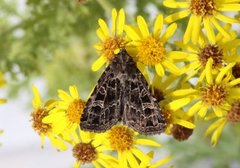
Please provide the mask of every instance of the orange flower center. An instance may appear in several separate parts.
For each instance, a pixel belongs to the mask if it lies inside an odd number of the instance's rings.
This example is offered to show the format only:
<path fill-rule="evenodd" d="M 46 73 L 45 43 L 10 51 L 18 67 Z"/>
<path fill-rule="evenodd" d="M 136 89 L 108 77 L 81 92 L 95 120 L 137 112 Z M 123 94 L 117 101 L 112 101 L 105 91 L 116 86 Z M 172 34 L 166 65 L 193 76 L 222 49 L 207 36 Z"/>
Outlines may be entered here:
<path fill-rule="evenodd" d="M 199 61 L 201 62 L 202 66 L 205 66 L 209 58 L 212 58 L 213 60 L 213 66 L 214 68 L 222 64 L 223 62 L 223 52 L 221 48 L 218 47 L 220 46 L 214 45 L 208 44 L 210 45 L 207 45 L 200 49 L 200 51 L 198 55 L 199 55 Z"/>
<path fill-rule="evenodd" d="M 45 134 L 52 129 L 51 125 L 49 124 L 44 123 L 43 124 L 42 119 L 48 115 L 48 111 L 47 110 L 43 108 L 40 108 L 31 113 L 33 123 L 32 124 L 33 129 L 39 133 L 37 134 Z"/>
<path fill-rule="evenodd" d="M 110 145 L 113 149 L 121 152 L 129 150 L 133 145 L 134 143 L 134 132 L 126 127 L 122 126 L 114 126 L 108 133 L 108 134 Z"/>
<path fill-rule="evenodd" d="M 97 152 L 95 147 L 90 143 L 79 143 L 74 146 L 72 152 L 73 150 L 73 156 L 78 160 L 76 161 L 80 161 L 83 164 L 87 163 L 91 163 L 93 161 L 97 159 Z"/>
<path fill-rule="evenodd" d="M 103 49 L 102 48 L 103 52 L 103 53 L 105 57 L 108 61 L 112 60 L 112 58 L 113 58 L 115 54 L 114 51 L 118 49 L 124 48 L 125 44 L 126 46 L 126 42 L 122 37 L 118 37 L 114 36 L 115 37 L 110 37 L 106 40 L 104 41 L 102 45 Z"/>
<path fill-rule="evenodd" d="M 66 113 L 68 118 L 70 122 L 79 124 L 80 122 L 80 118 L 82 114 L 83 110 L 85 106 L 85 102 L 80 99 L 76 99 L 72 101 L 69 105 Z"/>
<path fill-rule="evenodd" d="M 222 85 L 218 85 L 215 84 L 211 85 L 203 89 L 202 95 L 203 99 L 204 102 L 209 104 L 213 106 L 217 106 L 222 104 L 225 100 L 226 94 L 226 92 L 223 86 Z"/>
<path fill-rule="evenodd" d="M 147 38 L 142 40 L 140 45 L 138 47 L 138 53 L 136 57 L 137 57 L 138 61 L 146 65 L 155 65 L 162 62 L 164 58 L 165 50 L 163 42 L 159 41 L 161 40 L 153 37 L 149 37 Z"/>
<path fill-rule="evenodd" d="M 177 139 L 179 141 L 187 140 L 192 134 L 193 133 L 193 129 L 190 129 L 177 124 L 174 124 L 171 129 L 171 133 L 175 139 Z"/>
<path fill-rule="evenodd" d="M 214 0 L 191 0 L 190 5 L 190 9 L 193 15 L 194 14 L 198 16 L 209 16 L 213 15 L 216 10 L 216 9 L 215 5 Z"/>
<path fill-rule="evenodd" d="M 227 116 L 228 121 L 233 122 L 240 122 L 240 101 L 237 101 L 233 103 L 232 106 L 232 107 L 228 113 Z"/>

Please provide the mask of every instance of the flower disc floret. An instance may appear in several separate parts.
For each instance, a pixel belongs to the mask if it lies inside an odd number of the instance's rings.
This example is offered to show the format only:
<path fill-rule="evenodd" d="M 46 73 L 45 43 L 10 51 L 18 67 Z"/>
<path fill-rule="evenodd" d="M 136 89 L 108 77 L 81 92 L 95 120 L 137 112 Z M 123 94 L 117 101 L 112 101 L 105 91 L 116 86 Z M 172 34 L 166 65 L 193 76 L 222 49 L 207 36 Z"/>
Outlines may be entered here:
<path fill-rule="evenodd" d="M 66 112 L 68 118 L 70 122 L 74 123 L 78 123 L 79 125 L 81 115 L 85 106 L 85 102 L 80 99 L 76 99 L 72 101 L 69 105 Z"/>
<path fill-rule="evenodd" d="M 209 16 L 213 15 L 215 10 L 216 10 L 215 4 L 213 0 L 191 0 L 190 5 L 190 9 L 193 14 L 200 16 Z"/>
<path fill-rule="evenodd" d="M 202 66 L 205 66 L 209 58 L 212 58 L 213 59 L 213 63 L 212 66 L 215 67 L 216 67 L 222 64 L 223 62 L 223 50 L 217 45 L 207 44 L 209 45 L 207 45 L 202 48 L 201 49 L 198 55 L 199 55 L 199 61 L 201 62 Z"/>
<path fill-rule="evenodd" d="M 230 110 L 227 115 L 227 120 L 231 122 L 240 122 L 240 101 L 237 101 L 232 104 L 232 108 Z"/>
<path fill-rule="evenodd" d="M 73 147 L 73 156 L 79 161 L 83 164 L 88 163 L 90 163 L 97 159 L 97 152 L 95 147 L 90 143 L 83 143 L 81 142 L 77 144 Z"/>
<path fill-rule="evenodd" d="M 39 133 L 37 134 L 45 134 L 51 130 L 52 128 L 50 124 L 46 124 L 42 122 L 42 119 L 48 115 L 48 111 L 47 110 L 43 108 L 38 108 L 40 109 L 37 109 L 31 114 L 33 123 L 32 124 L 33 129 Z"/>
<path fill-rule="evenodd" d="M 138 61 L 143 63 L 146 65 L 155 65 L 162 62 L 164 58 L 165 50 L 164 45 L 160 40 L 160 39 L 153 37 L 149 37 L 147 38 L 142 40 L 139 46 L 137 46 L 138 50 L 138 53 L 136 57 L 138 58 Z"/>
<path fill-rule="evenodd" d="M 126 127 L 122 126 L 116 126 L 111 129 L 108 134 L 110 143 L 110 146 L 114 149 L 121 152 L 129 150 L 133 145 L 134 143 L 134 132 Z"/>

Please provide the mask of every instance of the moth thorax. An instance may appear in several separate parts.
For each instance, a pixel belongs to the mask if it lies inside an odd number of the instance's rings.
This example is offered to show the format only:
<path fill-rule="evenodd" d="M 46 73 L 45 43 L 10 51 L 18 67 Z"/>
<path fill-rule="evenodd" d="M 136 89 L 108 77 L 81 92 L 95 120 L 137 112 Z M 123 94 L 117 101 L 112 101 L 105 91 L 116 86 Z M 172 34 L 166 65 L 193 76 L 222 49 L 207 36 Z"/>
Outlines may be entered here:
<path fill-rule="evenodd" d="M 83 164 L 87 163 L 91 163 L 93 161 L 97 159 L 97 152 L 95 147 L 90 143 L 79 143 L 74 146 L 72 152 L 73 150 L 73 156 L 78 160 L 76 161 L 80 161 Z"/>
<path fill-rule="evenodd" d="M 42 119 L 48 115 L 48 111 L 44 108 L 38 108 L 38 109 L 33 112 L 32 111 L 31 117 L 32 115 L 32 119 L 31 119 L 33 123 L 32 124 L 33 129 L 39 133 L 37 134 L 44 134 L 51 130 L 52 128 L 50 124 L 43 123 L 42 120 Z"/>
<path fill-rule="evenodd" d="M 183 141 L 188 139 L 192 134 L 193 133 L 193 129 L 190 129 L 177 124 L 174 124 L 171 128 L 171 133 L 174 138 L 179 141 Z"/>
<path fill-rule="evenodd" d="M 108 134 L 110 145 L 114 150 L 121 151 L 121 152 L 129 150 L 133 145 L 134 141 L 134 132 L 126 127 L 122 126 L 116 126 L 109 130 Z"/>
<path fill-rule="evenodd" d="M 227 115 L 227 120 L 230 122 L 240 122 L 240 101 L 237 101 L 233 103 L 231 108 Z"/>

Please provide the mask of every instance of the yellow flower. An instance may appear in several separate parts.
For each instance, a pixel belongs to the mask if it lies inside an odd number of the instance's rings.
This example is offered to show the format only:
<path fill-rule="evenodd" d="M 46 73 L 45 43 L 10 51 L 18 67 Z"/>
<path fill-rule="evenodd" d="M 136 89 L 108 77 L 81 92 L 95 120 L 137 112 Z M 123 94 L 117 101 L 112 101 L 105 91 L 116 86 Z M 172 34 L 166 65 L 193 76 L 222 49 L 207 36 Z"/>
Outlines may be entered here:
<path fill-rule="evenodd" d="M 56 129 L 55 125 L 51 124 L 47 124 L 42 122 L 42 119 L 48 115 L 50 110 L 53 110 L 51 109 L 55 108 L 55 101 L 49 101 L 44 104 L 43 104 L 38 91 L 36 87 L 34 86 L 31 88 L 33 89 L 34 97 L 32 103 L 34 109 L 32 113 L 31 114 L 32 119 L 31 120 L 33 129 L 38 133 L 41 138 L 41 139 L 42 148 L 45 140 L 45 136 L 49 137 L 50 141 L 51 141 L 52 145 L 58 149 L 65 150 L 67 149 L 66 145 L 64 144 L 60 137 L 59 137 L 54 133 L 58 132 L 54 129 Z"/>
<path fill-rule="evenodd" d="M 112 27 L 111 32 L 109 29 L 105 21 L 101 19 L 98 20 L 98 21 L 100 28 L 98 28 L 96 32 L 98 37 L 101 39 L 101 42 L 95 45 L 95 48 L 100 52 L 101 56 L 96 60 L 92 66 L 92 71 L 96 71 L 101 68 L 104 64 L 109 63 L 109 60 L 110 62 L 116 53 L 117 55 L 120 50 L 121 49 L 125 47 L 127 42 L 123 35 L 123 30 L 125 22 L 125 14 L 123 9 L 120 9 L 118 14 L 115 8 L 112 11 Z"/>
<path fill-rule="evenodd" d="M 153 33 L 150 33 L 146 22 L 142 16 L 138 16 L 137 19 L 138 28 L 136 28 L 129 26 L 125 25 L 125 30 L 128 38 L 132 40 L 132 42 L 128 45 L 133 47 L 128 49 L 131 51 L 127 51 L 133 56 L 135 56 L 137 62 L 148 66 L 154 66 L 156 71 L 159 76 L 164 76 L 165 72 L 165 68 L 166 68 L 172 73 L 176 75 L 178 75 L 180 72 L 179 68 L 173 63 L 173 59 L 174 60 L 180 59 L 173 53 L 174 52 L 168 51 L 165 45 L 166 43 L 169 39 L 175 32 L 177 28 L 177 24 L 173 23 L 168 27 L 163 35 L 161 35 L 163 27 L 163 17 L 162 15 L 158 15 L 155 21 L 154 25 L 154 29 Z"/>
<path fill-rule="evenodd" d="M 185 0 L 180 2 L 175 0 L 164 0 L 163 5 L 170 8 L 179 8 L 183 10 L 170 15 L 165 18 L 166 23 L 170 23 L 183 18 L 190 16 L 186 30 L 184 35 L 183 40 L 185 44 L 191 39 L 194 44 L 198 42 L 199 33 L 201 29 L 201 25 L 203 25 L 210 43 L 215 44 L 216 40 L 214 30 L 215 27 L 221 34 L 227 38 L 229 38 L 229 34 L 219 23 L 219 21 L 227 23 L 239 23 L 239 20 L 230 17 L 224 14 L 224 12 L 240 11 L 240 6 L 239 1 L 225 0 Z"/>
<path fill-rule="evenodd" d="M 192 103 L 193 102 L 195 103 L 189 108 L 188 113 L 189 116 L 193 116 L 196 112 L 200 118 L 204 117 L 208 111 L 214 111 L 215 115 L 219 117 L 221 117 L 224 113 L 225 109 L 227 109 L 230 105 L 229 103 L 234 99 L 239 97 L 240 89 L 240 88 L 236 87 L 240 82 L 240 78 L 232 80 L 230 80 L 232 76 L 231 75 L 231 69 L 234 65 L 234 63 L 230 63 L 226 66 L 221 69 L 217 75 L 213 75 L 212 71 L 213 59 L 210 58 L 207 63 L 206 66 L 206 73 L 205 77 L 199 80 L 200 84 L 195 87 L 197 88 L 191 89 L 193 88 L 187 89 L 180 89 L 175 91 L 170 94 L 173 96 L 179 97 L 190 98 Z"/>
<path fill-rule="evenodd" d="M 61 100 L 57 101 L 57 107 L 52 110 L 48 116 L 44 117 L 43 122 L 47 124 L 55 124 L 58 126 L 57 131 L 58 129 L 58 133 L 64 134 L 66 139 L 68 134 L 69 135 L 77 137 L 76 136 L 76 130 L 78 127 L 80 123 L 80 118 L 82 114 L 86 102 L 81 99 L 80 99 L 78 91 L 76 86 L 74 84 L 73 86 L 69 86 L 70 95 L 64 91 L 62 90 L 58 90 L 58 95 Z"/>
<path fill-rule="evenodd" d="M 174 125 L 180 125 L 187 128 L 191 129 L 195 128 L 195 126 L 190 120 L 189 116 L 187 116 L 185 112 L 181 109 L 183 107 L 191 102 L 191 98 L 188 97 L 175 100 L 173 100 L 170 93 L 177 89 L 175 85 L 174 87 L 174 81 L 176 81 L 176 76 L 172 75 L 171 75 L 164 79 L 164 80 L 158 76 L 156 76 L 153 80 L 152 88 L 154 97 L 155 97 L 160 104 L 161 111 L 163 112 L 165 119 L 167 125 L 165 133 L 170 134 L 173 132 L 171 130 Z"/>
<path fill-rule="evenodd" d="M 201 33 L 197 44 L 196 45 L 190 44 L 184 44 L 181 42 L 177 42 L 176 45 L 183 49 L 183 52 L 179 51 L 178 50 L 178 55 L 184 55 L 187 59 L 188 64 L 182 68 L 182 72 L 189 72 L 189 74 L 187 74 L 186 80 L 187 80 L 193 77 L 202 73 L 203 73 L 204 76 L 206 74 L 205 69 L 206 64 L 210 57 L 211 58 L 213 59 L 213 70 L 217 73 L 219 69 L 226 65 L 227 64 L 233 62 L 240 61 L 240 57 L 237 54 L 237 53 L 236 49 L 239 44 L 239 39 L 236 39 L 236 32 L 231 31 L 233 32 L 230 32 L 232 38 L 231 39 L 227 39 L 219 33 L 216 37 L 216 43 L 212 44 L 207 40 L 205 36 Z M 228 30 L 232 28 L 228 25 L 224 27 Z"/>
<path fill-rule="evenodd" d="M 235 100 L 231 105 L 229 109 L 226 114 L 219 118 L 209 126 L 205 133 L 206 137 L 207 136 L 211 134 L 211 142 L 214 147 L 217 143 L 219 139 L 223 129 L 227 123 L 239 123 L 240 121 L 240 102 L 239 100 Z"/>
<path fill-rule="evenodd" d="M 4 78 L 3 74 L 0 70 L 0 87 L 4 86 L 6 83 L 5 79 Z M 0 98 L 0 104 L 7 102 L 6 101 L 6 99 Z"/>
<path fill-rule="evenodd" d="M 114 126 L 114 127 L 110 129 L 110 130 L 103 134 L 102 139 L 103 137 L 103 141 L 106 146 L 106 147 L 110 148 L 118 153 L 118 157 L 119 167 L 128 167 L 128 163 L 131 167 L 136 168 L 134 167 L 139 167 L 139 163 L 138 160 L 149 166 L 151 158 L 147 155 L 143 153 L 140 149 L 138 149 L 136 145 L 144 145 L 157 147 L 161 146 L 160 144 L 152 140 L 137 137 L 137 133 L 130 129 L 124 126 Z"/>
<path fill-rule="evenodd" d="M 140 167 L 141 168 L 158 168 L 165 164 L 169 162 L 171 158 L 171 156 L 168 156 L 168 157 L 161 159 L 158 160 L 152 164 L 147 165 L 143 162 L 141 162 Z M 148 156 L 152 158 L 153 158 L 154 154 L 154 153 L 155 152 L 151 151 L 147 153 Z"/>
<path fill-rule="evenodd" d="M 78 168 L 82 165 L 87 164 L 92 164 L 96 167 L 101 167 L 110 168 L 117 167 L 118 165 L 117 159 L 103 152 L 109 150 L 99 141 L 98 140 L 93 133 L 90 133 L 82 131 L 81 131 L 79 127 L 78 129 L 80 133 L 81 134 L 76 137 L 78 138 L 74 140 L 73 147 L 73 155 L 76 159 L 76 162 L 75 160 L 73 168 Z"/>

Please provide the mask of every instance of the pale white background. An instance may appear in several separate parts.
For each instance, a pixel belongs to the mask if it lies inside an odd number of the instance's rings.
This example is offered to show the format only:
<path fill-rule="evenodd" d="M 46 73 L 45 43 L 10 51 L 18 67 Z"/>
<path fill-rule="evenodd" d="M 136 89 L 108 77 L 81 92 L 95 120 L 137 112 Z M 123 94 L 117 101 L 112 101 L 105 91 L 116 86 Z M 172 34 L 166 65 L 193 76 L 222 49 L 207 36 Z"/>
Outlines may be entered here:
<path fill-rule="evenodd" d="M 72 156 L 71 149 L 67 151 L 63 152 L 58 152 L 51 146 L 49 141 L 46 139 L 46 144 L 44 149 L 41 148 L 40 143 L 40 139 L 38 135 L 32 130 L 30 119 L 30 115 L 32 110 L 31 105 L 32 95 L 31 91 L 31 87 L 21 90 L 18 97 L 14 99 L 9 99 L 7 103 L 0 106 L 0 129 L 4 129 L 4 133 L 0 137 L 0 168 L 63 168 L 67 168 L 71 167 L 74 160 Z M 46 90 L 43 82 L 39 81 L 33 81 L 39 88 L 42 92 Z M 8 88 L 7 86 L 0 89 L 0 97 L 3 97 Z"/>

